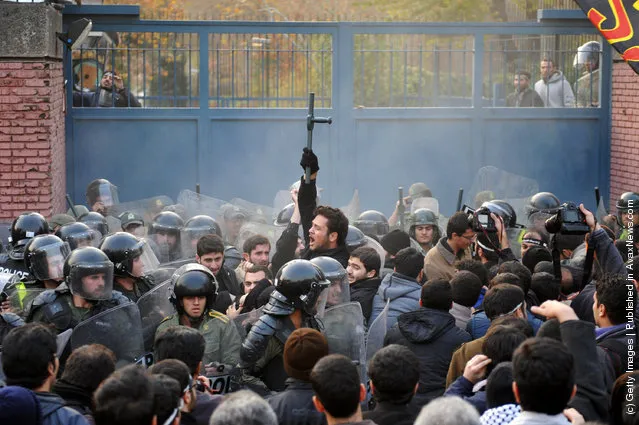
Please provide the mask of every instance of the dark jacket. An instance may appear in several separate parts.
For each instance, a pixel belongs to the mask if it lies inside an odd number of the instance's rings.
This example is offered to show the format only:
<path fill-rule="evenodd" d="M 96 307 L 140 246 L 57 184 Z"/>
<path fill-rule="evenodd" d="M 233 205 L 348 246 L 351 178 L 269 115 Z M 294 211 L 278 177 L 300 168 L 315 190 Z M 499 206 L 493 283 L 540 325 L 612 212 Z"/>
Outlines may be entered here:
<path fill-rule="evenodd" d="M 575 371 L 575 382 L 577 389 L 575 397 L 568 403 L 569 407 L 573 407 L 583 415 L 586 421 L 594 421 L 606 423 L 608 418 L 608 394 L 604 386 L 604 376 L 600 364 L 595 343 L 595 333 L 593 324 L 582 321 L 574 320 L 561 323 L 560 328 L 562 341 L 573 355 Z"/>
<path fill-rule="evenodd" d="M 239 282 L 238 283 L 235 271 L 224 264 L 215 276 L 217 280 L 218 284 L 218 291 L 226 291 L 232 295 L 239 296 L 243 294 L 243 292 Z"/>
<path fill-rule="evenodd" d="M 216 408 L 220 405 L 223 400 L 223 396 L 217 395 L 213 395 L 198 391 L 196 393 L 196 405 L 192 412 L 188 415 L 195 422 L 191 422 L 200 425 L 208 425 L 211 416 Z M 187 422 L 180 422 L 184 424 Z"/>
<path fill-rule="evenodd" d="M 103 89 L 99 87 L 95 92 L 87 92 L 73 91 L 73 107 L 99 107 L 99 102 L 100 94 Z M 137 98 L 125 88 L 122 89 L 114 94 L 114 98 L 111 105 L 107 105 L 106 107 L 141 107 L 141 105 Z"/>
<path fill-rule="evenodd" d="M 415 311 L 419 309 L 419 302 L 421 294 L 421 284 L 414 279 L 396 272 L 394 272 L 384 277 L 373 300 L 373 310 L 370 317 L 370 324 L 382 313 L 386 305 L 387 301 L 390 301 L 387 317 L 387 329 L 390 329 L 396 322 L 399 314 Z"/>
<path fill-rule="evenodd" d="M 89 425 L 88 421 L 79 413 L 75 410 L 69 407 L 66 407 L 63 399 L 57 395 L 52 393 L 36 392 L 36 396 L 39 402 L 42 413 L 43 421 L 42 425 Z"/>
<path fill-rule="evenodd" d="M 53 392 L 61 397 L 64 401 L 66 406 L 75 410 L 84 416 L 89 423 L 94 423 L 91 409 L 92 405 L 92 392 L 88 390 L 67 382 L 61 378 L 54 385 Z"/>
<path fill-rule="evenodd" d="M 281 267 L 286 263 L 295 258 L 295 252 L 297 247 L 297 243 L 300 224 L 291 222 L 283 232 L 278 240 L 277 239 L 275 250 L 271 263 L 272 274 L 275 276 Z"/>
<path fill-rule="evenodd" d="M 476 408 L 480 415 L 486 411 L 486 395 L 485 386 L 480 390 L 476 392 L 473 392 L 474 384 L 463 376 L 459 376 L 445 392 L 445 396 L 457 396 L 468 402 Z"/>
<path fill-rule="evenodd" d="M 416 401 L 424 405 L 433 399 L 440 396 L 444 393 L 447 374 L 452 355 L 462 344 L 471 340 L 468 333 L 456 327 L 454 318 L 449 312 L 426 308 L 421 308 L 416 311 L 403 314 L 399 316 L 397 324 L 392 327 L 385 337 L 384 345 L 395 344 L 404 345 L 414 352 L 420 360 L 420 379 L 418 391 L 415 397 Z"/>
<path fill-rule="evenodd" d="M 359 302 L 361 306 L 363 315 L 366 323 L 370 325 L 369 320 L 372 312 L 374 295 L 376 294 L 381 282 L 380 278 L 375 277 L 358 281 L 350 285 L 350 298 L 352 302 Z"/>
<path fill-rule="evenodd" d="M 596 342 L 599 347 L 603 348 L 606 353 L 613 368 L 616 379 L 626 372 L 632 369 L 634 362 L 629 363 L 630 352 L 628 348 L 634 346 L 635 334 L 635 330 L 626 330 L 626 323 L 597 330 Z M 633 354 L 632 358 L 635 359 Z"/>
<path fill-rule="evenodd" d="M 373 421 L 376 425 L 412 425 L 416 418 L 416 412 L 411 409 L 409 405 L 397 405 L 387 402 L 381 402 L 376 405 L 375 410 L 364 412 L 363 414 L 363 418 Z"/>
<path fill-rule="evenodd" d="M 317 411 L 314 406 L 312 399 L 314 393 L 310 382 L 305 382 L 289 377 L 286 381 L 286 389 L 282 392 L 268 398 L 267 401 L 274 411 L 278 419 L 279 425 L 326 425 L 326 420 L 324 414 Z"/>
<path fill-rule="evenodd" d="M 509 94 L 506 99 L 506 107 L 545 107 L 544 102 L 536 91 L 530 88 L 525 88 L 527 89 L 521 91 L 517 90 L 514 92 Z"/>

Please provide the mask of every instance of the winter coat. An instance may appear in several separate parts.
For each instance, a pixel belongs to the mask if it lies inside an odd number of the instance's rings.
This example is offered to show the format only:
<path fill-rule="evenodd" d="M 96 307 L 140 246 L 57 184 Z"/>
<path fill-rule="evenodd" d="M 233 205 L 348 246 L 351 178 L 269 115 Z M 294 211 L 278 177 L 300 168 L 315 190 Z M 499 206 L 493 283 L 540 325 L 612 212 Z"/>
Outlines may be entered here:
<path fill-rule="evenodd" d="M 471 341 L 464 344 L 457 350 L 453 353 L 447 375 L 446 380 L 446 387 L 450 386 L 458 377 L 462 376 L 466 363 L 474 356 L 482 353 L 482 346 L 486 336 L 482 337 Z"/>
<path fill-rule="evenodd" d="M 379 402 L 372 411 L 363 412 L 363 418 L 373 421 L 376 425 L 412 425 L 416 418 L 416 412 L 412 409 L 410 405 L 398 405 L 387 402 Z"/>
<path fill-rule="evenodd" d="M 61 397 L 64 401 L 66 406 L 75 410 L 84 416 L 89 423 L 93 424 L 94 422 L 92 414 L 92 392 L 60 379 L 54 385 L 53 392 Z"/>
<path fill-rule="evenodd" d="M 40 404 L 43 420 L 42 425 L 89 425 L 89 423 L 85 417 L 72 408 L 65 406 L 65 401 L 56 394 L 43 392 L 35 392 L 36 396 Z"/>
<path fill-rule="evenodd" d="M 456 255 L 451 251 L 445 237 L 440 239 L 433 249 L 429 250 L 424 259 L 424 272 L 429 280 L 440 279 L 451 280 L 455 273 L 454 262 L 459 259 L 470 259 L 471 257 L 470 248 Z"/>
<path fill-rule="evenodd" d="M 369 321 L 373 307 L 373 301 L 376 294 L 381 283 L 380 279 L 376 277 L 358 281 L 350 285 L 350 298 L 352 302 L 359 302 L 361 306 L 363 315 L 366 322 L 369 326 L 371 322 Z"/>
<path fill-rule="evenodd" d="M 453 305 L 449 312 L 455 318 L 456 326 L 461 329 L 466 330 L 469 321 L 472 315 L 472 310 L 470 307 L 466 307 L 457 303 L 453 302 Z"/>
<path fill-rule="evenodd" d="M 369 323 L 371 323 L 380 315 L 386 304 L 387 300 L 390 300 L 387 323 L 387 329 L 389 329 L 396 323 L 398 315 L 419 309 L 419 302 L 421 295 L 421 286 L 416 280 L 395 272 L 386 276 L 382 281 L 373 301 L 373 309 Z"/>
<path fill-rule="evenodd" d="M 506 107 L 544 107 L 544 103 L 536 91 L 530 88 L 525 88 L 527 89 L 521 91 L 517 90 L 509 94 L 506 98 Z"/>
<path fill-rule="evenodd" d="M 536 82 L 534 87 L 536 92 L 540 96 L 546 107 L 558 108 L 561 107 L 575 107 L 575 97 L 570 84 L 561 71 L 556 71 L 546 80 L 542 79 Z"/>
<path fill-rule="evenodd" d="M 426 308 L 421 308 L 418 310 L 400 315 L 397 322 L 386 335 L 384 345 L 395 344 L 404 345 L 414 352 L 420 361 L 420 379 L 418 391 L 415 397 L 423 406 L 433 399 L 442 395 L 445 389 L 446 376 L 453 353 L 463 344 L 471 340 L 469 334 L 455 326 L 455 319 L 449 312 Z"/>
<path fill-rule="evenodd" d="M 473 314 L 467 325 L 466 331 L 470 334 L 473 339 L 479 338 L 485 335 L 492 322 L 487 318 L 485 311 L 481 310 Z M 527 320 L 533 329 L 535 335 L 543 323 L 541 320 L 536 317 L 529 311 L 527 311 Z"/>
<path fill-rule="evenodd" d="M 628 348 L 634 346 L 635 334 L 634 329 L 630 330 L 626 329 L 626 323 L 605 328 L 597 329 L 597 334 L 596 341 L 598 346 L 603 348 L 606 353 L 613 368 L 616 379 L 627 371 L 632 369 L 634 361 L 631 362 L 629 358 L 634 359 L 634 350 L 632 357 Z"/>
<path fill-rule="evenodd" d="M 457 396 L 468 402 L 476 408 L 480 415 L 486 411 L 486 390 L 485 385 L 478 391 L 474 392 L 474 384 L 463 376 L 459 376 L 445 392 L 445 396 Z"/>
<path fill-rule="evenodd" d="M 268 398 L 267 401 L 274 411 L 278 419 L 278 425 L 326 425 L 326 420 L 325 415 L 316 410 L 312 401 L 314 393 L 310 382 L 305 382 L 289 377 L 286 381 L 286 390 Z"/>
<path fill-rule="evenodd" d="M 243 289 L 238 281 L 236 276 L 234 270 L 225 265 L 223 265 L 215 276 L 218 283 L 218 291 L 227 291 L 231 294 L 237 296 L 243 295 Z"/>

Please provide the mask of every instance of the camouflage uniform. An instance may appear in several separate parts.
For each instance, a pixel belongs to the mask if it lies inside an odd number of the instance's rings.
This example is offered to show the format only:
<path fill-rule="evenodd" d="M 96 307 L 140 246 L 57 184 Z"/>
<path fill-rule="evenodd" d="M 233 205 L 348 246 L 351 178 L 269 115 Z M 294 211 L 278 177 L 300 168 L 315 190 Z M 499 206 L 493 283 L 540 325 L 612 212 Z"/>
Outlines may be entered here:
<path fill-rule="evenodd" d="M 600 73 L 599 68 L 591 72 L 587 71 L 583 73 L 576 83 L 575 86 L 576 99 L 577 107 L 599 107 L 599 85 Z"/>

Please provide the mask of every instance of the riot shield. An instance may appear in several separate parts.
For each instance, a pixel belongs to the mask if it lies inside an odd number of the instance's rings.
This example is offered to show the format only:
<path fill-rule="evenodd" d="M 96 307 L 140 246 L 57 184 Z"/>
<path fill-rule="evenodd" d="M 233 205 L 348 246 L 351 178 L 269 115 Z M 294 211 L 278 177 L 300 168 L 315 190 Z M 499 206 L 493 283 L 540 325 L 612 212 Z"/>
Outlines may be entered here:
<path fill-rule="evenodd" d="M 160 284 L 170 279 L 173 274 L 177 269 L 177 267 L 173 267 L 164 265 L 157 269 L 152 271 L 146 275 L 152 282 L 156 285 Z"/>
<path fill-rule="evenodd" d="M 145 225 L 148 225 L 158 213 L 162 212 L 165 207 L 174 204 L 173 200 L 167 196 L 158 196 L 154 197 L 116 204 L 109 208 L 108 214 L 117 218 L 124 212 L 131 212 L 139 215 L 143 218 Z M 121 231 L 121 229 L 110 229 L 111 232 Z"/>
<path fill-rule="evenodd" d="M 324 333 L 328 341 L 329 353 L 334 354 L 341 354 L 350 358 L 359 366 L 365 367 L 365 335 L 364 320 L 360 304 L 357 302 L 351 302 L 327 309 L 322 320 L 324 327 Z"/>
<path fill-rule="evenodd" d="M 10 306 L 10 311 L 24 319 L 27 317 L 31 304 L 36 297 L 46 290 L 44 288 L 28 289 L 17 287 L 9 294 L 8 299 Z"/>
<path fill-rule="evenodd" d="M 113 351 L 116 356 L 118 367 L 134 362 L 144 354 L 144 346 L 141 321 L 137 305 L 133 303 L 126 303 L 100 313 L 82 322 L 75 327 L 71 336 L 71 350 L 75 349 L 81 346 L 96 343 L 104 345 Z"/>
<path fill-rule="evenodd" d="M 152 350 L 156 331 L 163 319 L 175 313 L 174 305 L 169 301 L 172 284 L 170 279 L 154 287 L 148 292 L 143 295 L 137 302 L 141 320 L 144 343 L 144 347 L 147 352 Z"/>
<path fill-rule="evenodd" d="M 435 215 L 439 215 L 439 203 L 436 198 L 428 197 L 421 197 L 412 201 L 411 206 L 410 212 L 413 213 L 419 209 L 425 208 L 434 211 Z"/>
<path fill-rule="evenodd" d="M 499 199 L 508 202 L 516 212 L 518 221 L 523 224 L 526 216 L 526 207 L 531 197 L 535 194 L 539 192 L 539 186 L 536 180 L 499 169 L 493 166 L 486 166 L 479 169 L 476 175 L 470 190 L 467 193 L 466 204 L 474 208 L 478 206 L 476 202 L 483 200 L 483 194 L 490 193 L 494 199 Z"/>
<path fill-rule="evenodd" d="M 177 202 L 185 208 L 186 219 L 190 218 L 197 215 L 207 215 L 215 219 L 219 223 L 221 223 L 221 215 L 222 207 L 228 202 L 208 196 L 196 193 L 190 190 L 183 190 L 178 194 Z"/>
<path fill-rule="evenodd" d="M 260 307 L 259 309 L 256 309 L 249 312 L 238 315 L 233 321 L 239 333 L 242 340 L 244 340 L 248 334 L 252 325 L 262 316 L 264 307 Z"/>
<path fill-rule="evenodd" d="M 13 275 L 12 273 L 0 272 L 0 291 L 2 291 Z"/>
<path fill-rule="evenodd" d="M 230 204 L 234 205 L 240 208 L 245 211 L 249 213 L 248 221 L 252 222 L 263 223 L 272 223 L 278 211 L 271 207 L 254 203 L 244 200 L 240 198 L 235 198 L 230 201 Z"/>
<path fill-rule="evenodd" d="M 273 203 L 275 214 L 276 214 L 283 209 L 292 202 L 291 199 L 291 195 L 290 190 L 281 190 L 276 193 Z"/>
<path fill-rule="evenodd" d="M 382 348 L 387 329 L 387 323 L 390 298 L 379 316 L 370 324 L 366 338 L 366 360 L 367 362 L 373 357 L 376 352 Z"/>
<path fill-rule="evenodd" d="M 381 262 L 381 266 L 380 269 L 384 268 L 386 253 L 385 249 L 381 246 L 381 244 L 374 239 L 368 236 L 366 236 L 367 241 L 366 246 L 370 247 L 376 250 L 380 257 Z"/>
<path fill-rule="evenodd" d="M 358 218 L 360 214 L 360 205 L 359 192 L 355 188 L 353 196 L 351 200 L 348 205 L 339 208 L 349 220 L 349 222 L 352 222 Z"/>
<path fill-rule="evenodd" d="M 269 240 L 271 247 L 271 255 L 274 254 L 276 242 L 284 229 L 273 225 L 271 219 L 271 223 L 245 222 L 240 229 L 235 246 L 241 253 L 243 250 L 243 246 L 247 239 L 256 235 L 261 235 L 265 237 Z"/>

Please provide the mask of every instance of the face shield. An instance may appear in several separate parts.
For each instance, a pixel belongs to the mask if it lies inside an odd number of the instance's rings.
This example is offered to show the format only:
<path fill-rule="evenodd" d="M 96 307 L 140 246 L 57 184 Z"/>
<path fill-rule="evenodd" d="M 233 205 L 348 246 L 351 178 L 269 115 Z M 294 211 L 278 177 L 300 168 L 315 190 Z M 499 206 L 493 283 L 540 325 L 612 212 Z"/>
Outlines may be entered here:
<path fill-rule="evenodd" d="M 72 294 L 77 295 L 85 299 L 97 301 L 111 299 L 113 284 L 113 263 L 107 261 L 100 263 L 82 263 L 72 266 L 67 282 Z"/>
<path fill-rule="evenodd" d="M 208 227 L 204 227 L 200 228 L 185 228 L 181 229 L 180 234 L 180 244 L 182 251 L 182 258 L 195 258 L 197 251 L 197 243 L 201 237 L 210 234 L 216 234 Z"/>
<path fill-rule="evenodd" d="M 330 286 L 329 286 L 322 289 L 314 303 L 309 303 L 309 296 L 301 296 L 300 299 L 308 306 L 305 310 L 307 314 L 313 315 L 318 318 L 322 318 L 327 308 Z"/>
<path fill-rule="evenodd" d="M 98 248 L 102 237 L 101 233 L 93 229 L 91 229 L 88 231 L 74 234 L 67 237 L 66 241 L 72 251 L 78 248 L 85 247 L 93 247 Z"/>
<path fill-rule="evenodd" d="M 345 269 L 343 273 L 331 275 L 325 274 L 326 278 L 330 281 L 330 285 L 327 291 L 327 297 L 326 306 L 327 308 L 350 302 L 350 287 Z"/>
<path fill-rule="evenodd" d="M 48 245 L 38 249 L 30 254 L 31 267 L 30 270 L 34 277 L 41 281 L 50 280 L 61 281 L 64 279 L 63 268 L 65 260 L 71 254 L 71 249 L 68 243 L 64 242 L 63 244 L 58 244 Z"/>
<path fill-rule="evenodd" d="M 131 260 L 131 265 L 130 270 L 132 275 L 136 277 L 141 277 L 145 275 L 149 275 L 159 268 L 160 263 L 154 252 L 146 241 L 142 240 L 135 248 L 135 252 L 140 254 Z"/>
<path fill-rule="evenodd" d="M 109 183 L 100 183 L 95 189 L 95 198 L 92 203 L 101 202 L 105 208 L 111 207 L 119 203 L 119 199 L 118 190 L 117 186 Z"/>

